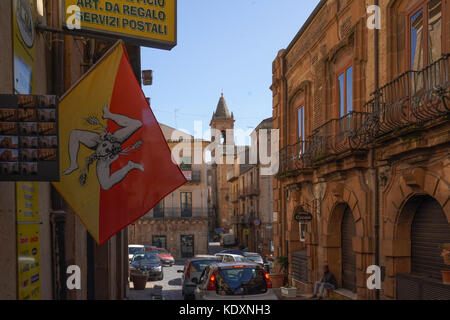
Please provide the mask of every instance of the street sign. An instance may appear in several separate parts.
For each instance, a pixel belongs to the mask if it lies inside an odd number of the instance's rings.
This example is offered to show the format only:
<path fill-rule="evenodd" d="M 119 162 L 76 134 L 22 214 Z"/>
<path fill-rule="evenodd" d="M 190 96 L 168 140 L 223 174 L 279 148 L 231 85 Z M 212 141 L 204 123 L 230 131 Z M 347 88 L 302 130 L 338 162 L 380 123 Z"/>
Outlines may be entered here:
<path fill-rule="evenodd" d="M 144 0 L 140 1 L 120 0 L 98 0 L 94 1 L 88 0 L 63 0 L 63 27 L 72 31 L 78 33 L 88 36 L 89 34 L 109 37 L 123 40 L 127 43 L 144 46 L 170 50 L 177 44 L 177 0 Z M 80 29 L 69 28 L 76 16 L 80 21 Z M 80 9 L 78 13 L 73 11 L 74 5 Z"/>
<path fill-rule="evenodd" d="M 309 213 L 304 210 L 302 206 L 296 208 L 294 214 L 294 218 L 297 222 L 302 223 L 307 223 L 311 221 L 312 221 L 313 217 L 312 214 Z"/>
<path fill-rule="evenodd" d="M 261 224 L 260 220 L 256 219 L 255 221 L 254 219 L 254 224 L 255 226 L 259 226 Z"/>

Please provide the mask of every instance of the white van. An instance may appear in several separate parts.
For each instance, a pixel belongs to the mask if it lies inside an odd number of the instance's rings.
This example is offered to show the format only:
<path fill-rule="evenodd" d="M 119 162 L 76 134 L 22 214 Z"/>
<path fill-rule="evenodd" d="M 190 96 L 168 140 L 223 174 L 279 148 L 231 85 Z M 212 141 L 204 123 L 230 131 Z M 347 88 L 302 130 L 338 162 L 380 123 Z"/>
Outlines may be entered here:
<path fill-rule="evenodd" d="M 134 255 L 134 254 L 140 252 L 144 251 L 145 249 L 144 245 L 133 244 L 129 244 L 131 245 L 128 245 L 129 259 L 130 262 Z"/>
<path fill-rule="evenodd" d="M 235 235 L 233 234 L 221 234 L 221 237 L 220 242 L 222 246 L 235 246 L 236 244 L 235 239 Z"/>

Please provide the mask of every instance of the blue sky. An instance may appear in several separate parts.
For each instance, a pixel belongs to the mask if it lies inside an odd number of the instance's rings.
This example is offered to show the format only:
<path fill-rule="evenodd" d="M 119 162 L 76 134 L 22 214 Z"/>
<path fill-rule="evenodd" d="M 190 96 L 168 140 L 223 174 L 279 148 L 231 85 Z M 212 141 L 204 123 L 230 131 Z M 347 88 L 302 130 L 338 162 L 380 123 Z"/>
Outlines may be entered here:
<path fill-rule="evenodd" d="M 285 0 L 277 1 L 269 0 L 178 0 L 178 45 L 170 51 L 142 47 L 142 69 L 153 69 L 153 86 L 143 88 L 147 96 L 151 98 L 151 106 L 159 122 L 175 127 L 193 132 L 194 121 L 199 120 L 203 121 L 203 131 L 208 130 L 212 114 L 216 107 L 222 90 L 230 110 L 235 116 L 235 127 L 245 130 L 256 127 L 262 120 L 272 116 L 272 94 L 269 88 L 272 80 L 272 63 L 279 50 L 287 47 L 313 10 L 319 1 Z M 175 119 L 175 109 L 178 113 Z"/>

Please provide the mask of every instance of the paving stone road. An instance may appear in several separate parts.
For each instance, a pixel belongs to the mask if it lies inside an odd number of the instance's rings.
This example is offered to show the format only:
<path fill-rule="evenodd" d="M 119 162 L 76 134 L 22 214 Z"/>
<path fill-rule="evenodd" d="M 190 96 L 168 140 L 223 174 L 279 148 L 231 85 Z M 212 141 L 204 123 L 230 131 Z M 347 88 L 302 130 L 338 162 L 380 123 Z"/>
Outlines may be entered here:
<path fill-rule="evenodd" d="M 134 290 L 132 282 L 130 283 L 130 287 L 128 296 L 130 300 L 152 300 L 152 296 L 156 293 L 155 286 L 162 286 L 162 295 L 164 300 L 183 300 L 182 294 L 181 279 L 181 273 L 177 273 L 177 270 L 182 270 L 184 266 L 184 261 L 177 261 L 176 264 L 171 267 L 164 267 L 164 279 L 160 281 L 148 281 L 145 290 Z"/>
<path fill-rule="evenodd" d="M 178 260 L 174 266 L 170 267 L 164 267 L 164 279 L 160 281 L 148 281 L 145 290 L 134 290 L 132 282 L 130 283 L 130 287 L 128 291 L 128 299 L 133 300 L 152 300 L 153 294 L 157 291 L 153 288 L 156 286 L 162 286 L 162 295 L 164 300 L 183 300 L 181 283 L 181 278 L 182 274 L 177 272 L 179 270 L 183 270 L 185 260 Z M 223 250 L 219 243 L 209 243 L 208 254 L 214 254 Z"/>

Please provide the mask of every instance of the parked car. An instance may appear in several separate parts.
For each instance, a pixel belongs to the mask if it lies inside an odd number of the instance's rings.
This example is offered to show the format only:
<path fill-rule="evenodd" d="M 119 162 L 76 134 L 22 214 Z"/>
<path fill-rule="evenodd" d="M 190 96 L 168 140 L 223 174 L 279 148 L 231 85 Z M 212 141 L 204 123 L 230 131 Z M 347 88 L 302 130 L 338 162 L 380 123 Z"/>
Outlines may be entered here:
<path fill-rule="evenodd" d="M 194 258 L 189 259 L 186 263 L 183 270 L 178 270 L 177 273 L 183 273 L 182 278 L 182 293 L 185 300 L 193 299 L 195 298 L 194 291 L 196 289 L 198 281 L 202 273 L 207 266 L 212 263 L 219 263 L 219 258 L 215 256 L 201 255 Z"/>
<path fill-rule="evenodd" d="M 214 263 L 207 266 L 198 281 L 194 280 L 198 285 L 194 292 L 196 300 L 277 300 L 277 296 L 273 293 L 270 277 L 260 265 L 248 262 L 241 262 L 239 263 L 234 262 L 230 263 Z"/>
<path fill-rule="evenodd" d="M 131 261 L 130 266 L 130 273 L 135 270 L 147 271 L 149 275 L 149 279 L 163 280 L 164 277 L 162 264 L 157 254 L 150 252 L 141 252 L 143 253 L 138 253 L 134 255 Z"/>
<path fill-rule="evenodd" d="M 236 245 L 236 239 L 234 234 L 221 234 L 220 237 L 220 244 L 225 247 L 234 246 Z"/>
<path fill-rule="evenodd" d="M 128 244 L 129 260 L 130 261 L 131 261 L 134 255 L 134 254 L 145 251 L 144 250 L 144 245 L 134 244 L 130 244 L 129 246 Z"/>
<path fill-rule="evenodd" d="M 244 256 L 244 252 L 240 250 L 226 249 L 228 250 L 224 250 L 219 253 L 223 253 L 234 254 Z"/>
<path fill-rule="evenodd" d="M 145 251 L 150 252 L 156 253 L 164 266 L 173 266 L 175 262 L 175 260 L 173 256 L 165 249 L 152 246 L 146 246 Z"/>
<path fill-rule="evenodd" d="M 264 261 L 260 254 L 256 253 L 248 252 L 244 252 L 246 253 L 243 253 L 244 258 L 250 261 L 258 264 L 263 267 L 264 267 Z"/>
<path fill-rule="evenodd" d="M 244 256 L 240 255 L 225 253 L 218 253 L 214 255 L 220 258 L 220 262 L 240 262 L 245 261 L 245 260 Z"/>

